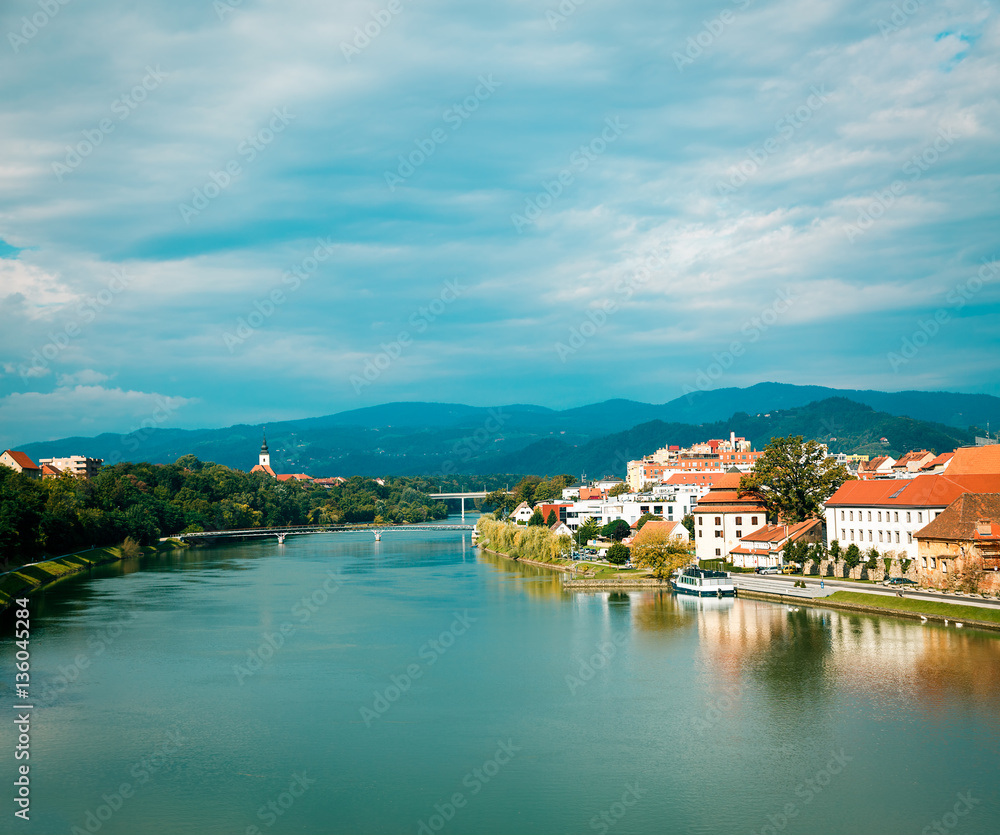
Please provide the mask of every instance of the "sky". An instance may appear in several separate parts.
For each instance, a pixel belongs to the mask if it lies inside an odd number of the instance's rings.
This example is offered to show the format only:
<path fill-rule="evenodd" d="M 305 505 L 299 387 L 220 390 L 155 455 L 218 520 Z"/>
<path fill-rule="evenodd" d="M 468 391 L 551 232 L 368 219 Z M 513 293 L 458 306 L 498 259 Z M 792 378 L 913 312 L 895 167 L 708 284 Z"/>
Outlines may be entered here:
<path fill-rule="evenodd" d="M 151 426 L 196 428 L 322 415 L 397 400 L 568 407 L 619 397 L 660 404 L 688 392 L 772 381 L 850 388 L 1000 393 L 1000 25 L 991 2 L 643 2 L 639 0 L 502 0 L 481 4 L 425 0 L 106 2 L 8 0 L 0 8 L 0 446 Z"/>

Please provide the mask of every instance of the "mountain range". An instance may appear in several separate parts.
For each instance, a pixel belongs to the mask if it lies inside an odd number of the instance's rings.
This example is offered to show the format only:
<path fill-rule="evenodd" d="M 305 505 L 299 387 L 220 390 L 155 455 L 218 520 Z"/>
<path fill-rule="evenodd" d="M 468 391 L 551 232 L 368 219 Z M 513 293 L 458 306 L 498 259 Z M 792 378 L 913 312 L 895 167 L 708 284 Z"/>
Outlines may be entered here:
<path fill-rule="evenodd" d="M 891 393 L 763 383 L 748 387 L 695 392 L 660 405 L 613 399 L 564 411 L 523 404 L 489 408 L 455 404 L 412 402 L 392 403 L 324 416 L 269 424 L 266 431 L 274 469 L 279 472 L 305 472 L 315 476 L 520 473 L 547 474 L 561 472 L 624 475 L 625 462 L 668 444 L 684 445 L 734 432 L 762 448 L 774 436 L 799 434 L 828 443 L 832 452 L 900 454 L 923 446 L 938 452 L 969 443 L 988 426 L 1000 426 L 1000 398 L 987 395 L 914 391 Z M 34 458 L 82 455 L 104 458 L 107 464 L 125 460 L 168 463 L 185 454 L 246 470 L 256 463 L 263 427 L 258 424 L 194 430 L 146 428 L 127 435 L 113 434 L 22 444 L 17 447 Z"/>

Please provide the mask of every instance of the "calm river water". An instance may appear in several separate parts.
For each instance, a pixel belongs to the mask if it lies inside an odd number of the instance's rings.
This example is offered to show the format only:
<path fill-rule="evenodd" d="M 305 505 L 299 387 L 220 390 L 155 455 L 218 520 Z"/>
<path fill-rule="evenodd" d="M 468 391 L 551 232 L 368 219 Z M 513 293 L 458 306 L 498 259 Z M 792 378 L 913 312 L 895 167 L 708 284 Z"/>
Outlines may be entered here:
<path fill-rule="evenodd" d="M 378 544 L 365 535 L 342 534 L 179 551 L 67 580 L 32 602 L 31 823 L 12 818 L 13 726 L 8 719 L 0 731 L 6 799 L 2 831 L 128 833 L 523 833 L 1000 833 L 1000 636 L 973 631 L 749 601 L 697 601 L 654 592 L 563 594 L 558 576 L 479 553 L 458 533 L 389 531 Z M 11 622 L 3 621 L 4 704 L 13 705 Z"/>

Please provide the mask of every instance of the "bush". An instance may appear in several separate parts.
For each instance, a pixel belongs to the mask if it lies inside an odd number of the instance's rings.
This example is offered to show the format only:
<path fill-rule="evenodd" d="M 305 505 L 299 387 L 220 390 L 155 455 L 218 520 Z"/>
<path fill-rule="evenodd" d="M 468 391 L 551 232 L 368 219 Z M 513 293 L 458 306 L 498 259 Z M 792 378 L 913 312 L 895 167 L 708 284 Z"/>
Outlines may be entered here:
<path fill-rule="evenodd" d="M 616 542 L 608 549 L 607 559 L 610 564 L 617 565 L 624 565 L 630 560 L 630 552 L 628 548 L 620 542 Z"/>
<path fill-rule="evenodd" d="M 142 556 L 143 552 L 138 543 L 131 537 L 126 537 L 119 550 L 123 559 L 134 559 Z"/>

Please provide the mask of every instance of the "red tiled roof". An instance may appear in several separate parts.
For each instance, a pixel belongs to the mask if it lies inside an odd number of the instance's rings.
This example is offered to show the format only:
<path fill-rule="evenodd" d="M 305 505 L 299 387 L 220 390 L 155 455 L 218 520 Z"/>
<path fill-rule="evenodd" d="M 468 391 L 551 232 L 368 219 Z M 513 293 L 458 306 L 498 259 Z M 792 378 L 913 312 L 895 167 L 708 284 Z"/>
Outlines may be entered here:
<path fill-rule="evenodd" d="M 720 478 L 722 474 L 718 472 L 686 472 L 682 473 L 675 473 L 664 483 L 669 484 L 695 484 L 693 483 L 714 485 L 716 481 Z"/>
<path fill-rule="evenodd" d="M 41 468 L 30 459 L 24 452 L 9 450 L 4 451 L 23 469 L 30 470 L 38 470 Z"/>
<path fill-rule="evenodd" d="M 962 447 L 956 450 L 947 470 L 948 476 L 969 475 L 1000 474 L 1000 443 L 981 447 Z"/>
<path fill-rule="evenodd" d="M 692 513 L 703 513 L 707 514 L 718 513 L 751 513 L 766 514 L 766 507 L 757 503 L 733 504 L 711 504 L 703 507 L 701 501 L 692 509 Z"/>
<path fill-rule="evenodd" d="M 912 479 L 893 479 L 869 481 L 855 480 L 845 482 L 826 503 L 826 507 L 841 506 L 860 506 L 946 507 L 963 493 L 977 493 L 1000 492 L 1000 475 L 980 475 L 954 476 L 949 468 L 948 473 L 919 475 Z"/>
<path fill-rule="evenodd" d="M 915 537 L 919 539 L 970 541 L 981 539 L 992 539 L 1000 537 L 1000 493 L 965 493 L 957 498 L 931 522 L 915 533 Z M 981 536 L 976 532 L 980 520 L 990 522 L 990 534 L 986 537 Z"/>
<path fill-rule="evenodd" d="M 778 543 L 789 539 L 796 540 L 816 527 L 822 524 L 822 520 L 816 519 L 810 519 L 790 526 L 782 525 L 767 525 L 741 538 L 741 542 L 767 542 Z"/>
<path fill-rule="evenodd" d="M 312 477 L 306 474 L 300 473 L 296 474 L 279 474 L 275 477 L 280 481 L 296 480 L 297 481 L 311 481 Z"/>
<path fill-rule="evenodd" d="M 49 464 L 45 464 L 41 467 L 43 475 L 57 476 L 62 474 L 61 470 Z"/>
<path fill-rule="evenodd" d="M 934 469 L 945 464 L 951 460 L 955 453 L 953 452 L 949 452 L 940 454 L 930 461 L 929 461 L 920 468 L 923 470 L 927 470 Z"/>
<path fill-rule="evenodd" d="M 251 469 L 250 473 L 259 472 L 263 472 L 273 477 L 277 477 L 273 470 L 270 466 L 266 465 L 257 464 Z"/>

